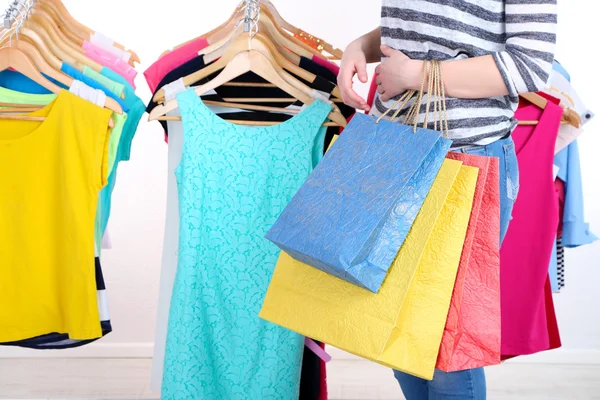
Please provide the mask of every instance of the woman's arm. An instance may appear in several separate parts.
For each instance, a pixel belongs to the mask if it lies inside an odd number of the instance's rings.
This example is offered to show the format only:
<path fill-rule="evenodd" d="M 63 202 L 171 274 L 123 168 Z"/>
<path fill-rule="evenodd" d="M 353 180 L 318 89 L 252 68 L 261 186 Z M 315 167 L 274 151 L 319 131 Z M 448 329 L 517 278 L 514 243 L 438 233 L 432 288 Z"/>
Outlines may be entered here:
<path fill-rule="evenodd" d="M 381 29 L 379 27 L 360 37 L 352 42 L 345 50 L 341 63 L 340 72 L 338 76 L 338 84 L 341 90 L 343 102 L 348 105 L 355 108 L 368 111 L 369 107 L 366 101 L 355 92 L 353 88 L 353 80 L 355 75 L 358 75 L 358 79 L 363 83 L 368 82 L 367 67 L 367 63 L 379 62 L 381 59 L 380 47 L 381 43 Z"/>
<path fill-rule="evenodd" d="M 450 97 L 471 99 L 476 98 L 485 98 L 509 95 L 515 99 L 519 93 L 539 91 L 544 88 L 552 68 L 556 35 L 556 0 L 546 0 L 538 4 L 532 4 L 528 1 L 520 0 L 506 0 L 506 45 L 503 51 L 484 56 L 461 60 L 446 61 L 442 63 L 446 94 Z M 382 46 L 383 55 L 387 57 L 377 69 L 379 90 L 383 102 L 409 89 L 419 89 L 421 83 L 422 61 L 412 60 L 402 53 Z"/>
<path fill-rule="evenodd" d="M 381 44 L 381 27 L 377 27 L 377 28 L 371 31 L 355 40 L 357 46 L 359 46 L 365 55 L 366 61 L 368 63 L 373 63 L 381 61 L 381 54 L 380 50 Z"/>

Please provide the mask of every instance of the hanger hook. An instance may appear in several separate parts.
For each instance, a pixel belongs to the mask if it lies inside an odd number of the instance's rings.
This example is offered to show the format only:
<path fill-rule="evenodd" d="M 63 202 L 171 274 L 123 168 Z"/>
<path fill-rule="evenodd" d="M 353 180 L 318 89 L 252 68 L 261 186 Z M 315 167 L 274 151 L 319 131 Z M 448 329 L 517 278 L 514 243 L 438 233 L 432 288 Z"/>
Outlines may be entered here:
<path fill-rule="evenodd" d="M 4 15 L 4 25 L 5 29 L 10 29 L 12 25 L 13 15 L 14 11 L 15 11 L 18 4 L 17 0 L 14 0 L 8 7 Z"/>
<path fill-rule="evenodd" d="M 28 14 L 28 9 L 23 12 L 25 7 L 27 6 L 27 4 L 19 0 L 18 1 L 18 6 L 19 4 L 18 12 L 21 18 L 17 21 L 17 19 L 16 15 L 14 20 L 18 22 L 17 23 L 15 29 L 14 33 L 18 41 L 19 37 L 19 33 L 22 26 Z"/>
<path fill-rule="evenodd" d="M 243 3 L 245 3 L 245 12 L 244 16 L 238 23 L 237 28 L 243 21 L 244 27 L 244 32 L 247 32 L 249 34 L 248 39 L 248 47 L 251 51 L 252 47 L 252 40 L 258 33 L 258 24 L 260 17 L 260 0 L 244 0 Z"/>
<path fill-rule="evenodd" d="M 19 6 L 18 10 L 17 10 L 21 18 L 18 20 L 17 25 L 15 29 L 16 34 L 18 39 L 19 32 L 27 18 L 28 18 L 31 7 L 30 8 L 29 0 L 21 1 L 22 0 L 17 0 L 17 2 Z M 16 21 L 16 17 L 15 15 L 15 19 Z"/>

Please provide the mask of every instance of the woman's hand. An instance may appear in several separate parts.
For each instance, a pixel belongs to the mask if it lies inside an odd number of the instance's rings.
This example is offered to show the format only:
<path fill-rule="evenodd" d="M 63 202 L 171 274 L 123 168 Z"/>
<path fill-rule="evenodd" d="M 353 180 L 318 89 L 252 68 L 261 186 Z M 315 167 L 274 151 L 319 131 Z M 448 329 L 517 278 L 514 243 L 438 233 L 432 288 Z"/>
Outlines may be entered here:
<path fill-rule="evenodd" d="M 337 79 L 342 95 L 342 99 L 348 106 L 368 112 L 370 108 L 365 99 L 358 95 L 353 88 L 353 77 L 358 74 L 358 79 L 363 83 L 367 83 L 368 80 L 366 56 L 359 41 L 354 41 L 346 48 L 341 62 L 340 71 Z"/>
<path fill-rule="evenodd" d="M 381 52 L 387 58 L 376 68 L 378 91 L 380 95 L 380 99 L 385 102 L 394 97 L 405 92 L 407 90 L 419 90 L 422 73 L 422 61 L 413 60 L 401 52 L 385 46 L 381 46 Z"/>

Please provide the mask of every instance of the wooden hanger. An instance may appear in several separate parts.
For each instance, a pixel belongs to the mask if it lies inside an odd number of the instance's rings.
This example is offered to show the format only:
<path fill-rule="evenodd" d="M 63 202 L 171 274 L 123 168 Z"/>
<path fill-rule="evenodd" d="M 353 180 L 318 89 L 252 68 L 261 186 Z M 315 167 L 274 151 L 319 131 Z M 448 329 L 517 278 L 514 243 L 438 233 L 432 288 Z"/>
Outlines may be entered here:
<path fill-rule="evenodd" d="M 65 34 L 58 26 L 61 22 L 57 22 L 43 7 L 36 7 L 31 10 L 28 18 L 32 19 L 45 29 L 52 32 L 59 37 L 62 42 L 67 44 L 75 50 L 81 53 L 81 54 L 85 54 L 85 51 L 82 47 L 83 41 L 79 39 L 75 40 L 71 39 L 71 37 Z"/>
<path fill-rule="evenodd" d="M 234 48 L 223 57 L 231 58 L 221 73 L 207 84 L 200 86 L 195 89 L 195 93 L 200 96 L 248 72 L 253 72 L 267 81 L 272 83 L 292 96 L 307 105 L 315 101 L 310 95 L 294 86 L 282 77 L 281 72 L 277 70 L 278 66 L 271 60 L 261 52 L 249 48 L 248 43 L 248 38 L 241 37 L 230 47 Z M 149 120 L 156 120 L 164 116 L 178 107 L 177 99 L 174 99 L 161 106 L 156 107 L 150 114 Z M 342 114 L 338 110 L 329 114 L 330 119 L 340 126 L 346 126 L 346 121 Z M 260 40 L 252 39 L 252 47 L 257 46 Z M 205 69 L 205 70 L 210 68 L 221 61 L 220 60 Z M 270 122 L 264 121 L 265 124 L 273 124 Z M 242 43 L 245 43 L 245 47 L 242 47 Z M 242 123 L 246 124 L 246 120 Z"/>
<path fill-rule="evenodd" d="M 24 75 L 56 95 L 60 93 L 62 89 L 57 85 L 45 78 L 42 74 L 36 67 L 28 55 L 20 49 L 11 47 L 5 47 L 0 49 L 0 72 L 11 68 Z M 0 115 L 0 119 L 10 119 L 43 121 L 46 117 L 37 117 L 13 115 Z M 109 103 L 108 98 L 105 106 L 115 112 L 122 114 L 123 111 L 119 104 L 112 99 Z"/>
<path fill-rule="evenodd" d="M 52 25 L 56 28 L 55 30 L 62 38 L 63 42 L 67 42 L 71 44 L 74 49 L 82 54 L 86 55 L 86 51 L 83 48 L 84 41 L 91 39 L 88 34 L 84 32 L 82 37 L 77 36 L 76 30 L 74 30 L 70 27 L 69 23 L 62 20 L 60 18 L 45 2 L 36 3 L 36 6 L 33 11 L 37 13 L 42 12 L 52 19 Z M 135 68 L 135 64 L 130 55 L 129 61 L 129 65 Z"/>
<path fill-rule="evenodd" d="M 51 11 L 57 17 L 57 21 L 62 21 L 62 27 L 69 31 L 73 34 L 80 38 L 85 38 L 89 37 L 89 31 L 86 27 L 81 24 L 70 15 L 68 11 L 60 1 L 56 2 L 52 0 L 37 0 L 36 7 L 37 7 L 43 4 L 45 8 Z"/>
<path fill-rule="evenodd" d="M 209 63 L 220 57 L 231 42 L 231 41 L 241 33 L 241 24 L 232 29 L 226 35 L 222 36 L 220 40 L 198 52 L 199 55 L 204 55 L 205 63 Z M 271 35 L 272 29 L 262 21 L 258 21 L 257 26 L 257 31 L 268 37 L 278 53 L 297 66 L 300 64 L 300 56 L 294 53 L 281 44 L 281 37 L 276 35 L 274 38 L 272 34 Z"/>
<path fill-rule="evenodd" d="M 76 27 L 73 27 L 69 22 L 62 19 L 60 17 L 53 8 L 49 6 L 46 2 L 42 1 L 38 1 L 35 5 L 35 10 L 42 10 L 48 14 L 56 23 L 56 24 L 64 35 L 70 38 L 71 42 L 79 44 L 80 47 L 87 38 L 87 34 L 85 32 L 77 31 Z"/>
<path fill-rule="evenodd" d="M 292 25 L 283 18 L 270 0 L 261 0 L 261 12 L 266 11 L 277 24 L 294 35 L 301 36 L 319 44 L 326 52 L 330 54 L 336 59 L 340 60 L 343 55 L 343 51 L 334 47 L 330 44 Z"/>
<path fill-rule="evenodd" d="M 9 47 L 0 48 L 0 72 L 11 68 L 24 75 L 56 95 L 61 92 L 61 88 L 44 77 L 38 69 L 34 65 L 31 59 L 20 49 Z"/>
<path fill-rule="evenodd" d="M 263 24 L 260 20 L 258 23 L 258 38 L 266 47 L 258 46 L 257 50 L 261 51 L 269 58 L 273 57 L 278 65 L 284 69 L 295 74 L 306 81 L 313 83 L 317 79 L 315 75 L 298 66 L 300 62 L 300 57 L 288 51 L 287 49 L 276 42 L 270 40 L 268 33 L 264 34 L 268 29 L 261 30 Z M 204 62 L 208 64 L 223 57 L 232 41 L 241 34 L 233 32 L 227 44 L 223 43 L 223 46 L 211 53 L 205 55 Z M 258 102 L 278 103 L 276 102 L 289 103 L 295 99 L 285 98 L 226 98 L 223 100 L 234 102 Z M 268 87 L 272 88 L 276 86 L 268 83 L 260 83 L 228 82 L 222 86 L 255 87 Z M 331 93 L 333 102 L 342 102 L 340 88 L 336 84 Z M 189 76 L 190 79 L 184 80 L 185 86 L 192 86 L 196 81 L 191 80 L 201 74 L 199 71 L 195 76 Z M 306 85 L 294 78 L 290 83 L 297 86 L 302 90 L 306 90 Z M 289 53 L 293 58 L 285 56 Z M 287 73 L 283 77 L 290 77 Z M 160 100 L 164 99 L 164 95 L 162 95 Z"/>
<path fill-rule="evenodd" d="M 79 36 L 88 40 L 90 39 L 95 32 L 91 29 L 85 26 L 72 17 L 64 5 L 60 0 L 37 0 L 40 2 L 45 2 L 60 18 L 60 20 L 69 25 L 72 31 L 77 31 Z M 134 62 L 140 63 L 139 56 L 132 50 L 127 48 L 121 44 L 114 42 L 114 46 L 131 54 L 130 60 L 132 67 Z"/>
<path fill-rule="evenodd" d="M 261 20 L 265 18 L 265 23 L 269 24 L 271 29 L 275 30 L 293 47 L 289 48 L 296 54 L 311 58 L 313 54 L 321 55 L 321 53 L 297 38 L 286 33 L 279 21 L 285 22 L 271 3 L 266 3 L 261 0 Z M 192 39 L 163 52 L 160 57 L 162 57 L 172 51 L 202 38 L 206 39 L 210 45 L 223 42 L 223 39 L 229 37 L 234 28 L 239 25 L 239 21 L 243 17 L 245 8 L 244 2 L 242 2 L 229 18 L 227 21 L 211 31 L 199 37 Z M 306 33 L 294 27 L 295 31 L 292 33 L 301 32 Z M 262 16 L 263 9 L 265 12 L 265 17 Z M 214 51 L 214 47 L 208 51 Z M 298 62 L 290 61 L 298 65 Z M 264 3 L 268 7 L 263 7 Z M 326 46 L 327 44 L 323 41 Z"/>
<path fill-rule="evenodd" d="M 11 68 L 22 74 L 47 89 L 51 92 L 56 94 L 60 93 L 61 88 L 44 77 L 42 75 L 35 67 L 32 62 L 22 50 L 10 47 L 5 47 L 0 49 L 0 72 Z M 44 121 L 45 117 L 25 115 L 0 115 L 0 119 L 35 121 Z"/>
<path fill-rule="evenodd" d="M 200 80 L 218 72 L 225 68 L 235 55 L 248 49 L 248 41 L 247 34 L 241 34 L 236 37 L 230 46 L 226 47 L 225 52 L 219 52 L 218 56 L 219 60 L 197 72 L 183 78 L 183 84 L 190 87 Z M 283 71 L 276 59 L 279 54 L 273 47 L 271 42 L 262 34 L 256 34 L 253 43 L 253 48 L 263 53 L 272 62 L 279 67 L 276 71 L 281 72 L 281 76 L 298 89 L 304 91 L 307 95 L 311 95 L 313 91 L 304 84 Z M 236 103 L 251 102 L 255 103 L 262 102 L 267 102 L 271 103 L 282 102 L 288 103 L 296 101 L 295 99 L 285 98 L 225 98 L 225 102 L 232 102 Z M 160 89 L 155 98 L 157 103 L 164 98 L 164 90 Z M 281 110 L 281 107 L 272 107 L 272 111 Z M 221 103 L 226 107 L 225 103 Z"/>
<path fill-rule="evenodd" d="M 567 123 L 571 125 L 576 128 L 579 128 L 581 125 L 581 117 L 573 110 L 569 108 L 564 108 L 563 114 L 561 122 Z M 545 98 L 536 93 L 524 93 L 519 96 L 528 101 L 543 110 L 545 109 L 548 103 L 548 99 Z M 518 125 L 537 125 L 539 121 L 519 121 Z"/>
<path fill-rule="evenodd" d="M 160 57 L 162 57 L 174 50 L 178 49 L 188 44 L 201 39 L 206 39 L 209 44 L 211 44 L 221 40 L 224 37 L 236 27 L 243 15 L 242 11 L 244 10 L 244 7 L 238 7 L 229 18 L 229 19 L 222 24 L 210 31 L 206 33 L 201 36 L 197 37 L 182 43 L 172 48 L 161 53 Z"/>
<path fill-rule="evenodd" d="M 20 113 L 39 111 L 47 106 L 43 106 L 32 104 L 2 103 L 0 103 L 0 119 L 21 120 L 25 120 L 44 121 L 46 117 L 35 117 L 35 119 L 26 119 L 21 117 L 32 117 Z M 108 127 L 112 129 L 116 126 L 112 117 L 108 120 Z M 110 109 L 106 105 L 105 108 Z"/>
<path fill-rule="evenodd" d="M 240 34 L 241 30 L 241 24 L 232 29 L 217 42 L 203 49 L 198 52 L 199 55 L 205 55 L 204 59 L 205 63 L 209 63 L 218 58 L 223 54 L 225 48 L 230 44 L 232 40 Z M 300 64 L 300 56 L 294 53 L 281 44 L 278 37 L 272 37 L 270 28 L 262 21 L 258 21 L 257 26 L 257 31 L 263 34 L 269 39 L 276 51 L 290 62 L 297 66 Z"/>
<path fill-rule="evenodd" d="M 247 33 L 244 33 L 232 38 L 229 46 L 222 48 L 226 50 L 218 55 L 219 59 L 204 68 L 189 75 L 183 78 L 183 86 L 191 86 L 199 81 L 223 70 L 234 58 L 237 54 L 244 51 L 248 51 L 248 47 L 249 41 Z M 267 47 L 262 41 L 264 37 L 263 35 L 257 36 L 258 37 L 252 40 L 252 45 L 268 56 L 274 58 L 274 54 L 271 53 Z M 153 99 L 156 103 L 160 99 L 164 99 L 164 89 L 162 89 L 157 92 Z M 311 95 L 307 90 L 306 94 Z"/>
<path fill-rule="evenodd" d="M 315 75 L 292 63 L 280 54 L 275 47 L 275 45 L 265 36 L 261 33 L 258 33 L 255 38 L 258 37 L 264 46 L 257 45 L 255 49 L 262 52 L 267 56 L 272 55 L 275 62 L 284 69 L 309 82 L 314 82 L 317 78 Z M 160 103 L 164 102 L 164 89 L 160 89 L 153 98 L 153 102 Z M 192 74 L 182 79 L 185 86 L 190 86 L 198 82 Z M 212 54 L 207 55 L 207 57 L 222 58 L 226 50 L 225 46 Z M 340 89 L 336 86 L 332 93 L 333 97 L 341 97 Z M 245 86 L 252 87 L 253 83 L 247 84 L 243 82 L 236 86 Z M 294 81 L 289 83 L 293 84 L 297 83 L 303 86 L 306 86 L 301 82 L 294 79 Z M 212 62 L 212 60 L 208 61 L 205 60 L 206 64 Z M 275 111 L 276 107 L 271 107 L 272 111 Z M 275 87 L 272 83 L 269 87 Z M 227 62 L 224 60 L 223 65 Z"/>
<path fill-rule="evenodd" d="M 301 45 L 300 42 L 289 38 L 279 32 L 273 23 L 267 15 L 261 13 L 259 17 L 259 31 L 267 36 L 274 42 L 299 56 L 305 57 L 311 59 L 314 53 L 308 50 Z M 232 38 L 237 36 L 239 30 L 231 29 L 229 34 L 219 41 L 207 47 L 199 52 L 199 55 L 209 54 L 231 42 Z M 295 60 L 299 64 L 299 58 Z"/>
<path fill-rule="evenodd" d="M 24 52 L 33 63 L 36 69 L 45 75 L 50 77 L 59 82 L 67 87 L 71 86 L 74 80 L 73 78 L 63 73 L 63 72 L 47 63 L 36 47 L 32 44 L 22 39 L 12 40 L 11 47 L 16 48 Z"/>
<path fill-rule="evenodd" d="M 65 62 L 80 70 L 82 69 L 82 64 L 69 53 L 64 50 L 52 40 L 46 31 L 34 21 L 27 20 L 19 30 L 19 35 L 23 34 L 26 35 L 35 41 L 36 45 L 43 43 L 43 47 L 47 48 L 55 57 L 61 60 L 61 63 Z M 14 33 L 15 28 L 12 28 L 10 34 Z"/>
<path fill-rule="evenodd" d="M 36 69 L 47 76 L 52 78 L 67 87 L 71 87 L 74 81 L 74 79 L 60 71 L 56 70 L 46 62 L 34 45 L 23 40 L 12 40 L 12 47 L 23 51 L 30 59 L 33 63 Z M 107 96 L 104 107 L 118 114 L 123 114 L 123 110 L 120 104 L 115 100 Z"/>
<path fill-rule="evenodd" d="M 58 57 L 54 55 L 41 38 L 34 32 L 26 27 L 22 27 L 19 32 L 19 40 L 23 41 L 26 40 L 34 45 L 43 57 L 53 68 L 57 70 L 61 70 L 62 65 L 62 61 Z M 1 43 L 2 45 L 6 45 L 10 42 L 9 38 L 4 38 Z"/>
<path fill-rule="evenodd" d="M 343 53 L 340 49 L 335 49 L 329 44 L 323 40 L 316 37 L 294 26 L 285 20 L 278 11 L 272 2 L 261 0 L 260 4 L 261 8 L 261 15 L 265 14 L 273 24 L 274 27 L 283 35 L 297 43 L 309 52 L 315 55 L 323 56 L 322 51 L 318 50 L 319 46 L 335 57 L 333 58 L 341 59 Z M 316 46 L 310 46 L 304 41 L 308 41 L 319 44 Z M 244 9 L 243 4 L 237 9 L 240 11 Z M 304 40 L 300 39 L 301 36 Z"/>
<path fill-rule="evenodd" d="M 56 30 L 48 20 L 43 18 L 41 14 L 32 13 L 25 22 L 25 24 L 35 23 L 34 30 L 41 29 L 46 33 L 54 44 L 73 59 L 80 65 L 86 65 L 97 72 L 101 72 L 103 68 L 103 65 L 91 59 L 85 55 L 85 51 L 82 49 L 64 41 Z"/>
<path fill-rule="evenodd" d="M 280 24 L 276 22 L 273 16 L 269 11 L 268 7 L 261 7 L 261 16 L 263 16 L 270 28 L 277 32 L 283 37 L 295 44 L 299 48 L 303 48 L 307 53 L 304 54 L 311 54 L 304 56 L 310 59 L 315 55 L 323 57 L 320 51 L 309 45 L 282 28 Z M 297 54 L 302 55 L 301 54 L 295 51 Z"/>

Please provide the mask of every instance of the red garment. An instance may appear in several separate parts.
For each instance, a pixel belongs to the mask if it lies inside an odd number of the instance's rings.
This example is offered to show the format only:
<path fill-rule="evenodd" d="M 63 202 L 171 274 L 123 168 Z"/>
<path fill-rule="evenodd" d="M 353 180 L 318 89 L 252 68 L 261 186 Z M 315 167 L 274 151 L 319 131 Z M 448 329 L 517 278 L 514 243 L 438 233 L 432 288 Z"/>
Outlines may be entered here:
<path fill-rule="evenodd" d="M 553 172 L 554 148 L 562 114 L 562 108 L 550 101 L 543 111 L 532 105 L 524 106 L 517 111 L 517 120 L 539 120 L 538 126 L 518 126 L 513 135 L 520 171 L 520 187 L 518 197 L 513 208 L 512 219 L 501 250 L 502 353 L 506 357 L 530 354 L 551 349 L 560 343 L 548 277 L 548 269 L 554 244 L 558 222 L 558 201 L 554 185 Z"/>
<path fill-rule="evenodd" d="M 320 383 L 319 400 L 328 400 L 327 374 L 326 366 L 327 364 L 322 360 L 321 359 L 320 366 Z M 325 348 L 325 344 L 321 342 L 321 346 L 324 350 Z"/>
<path fill-rule="evenodd" d="M 144 75 L 152 93 L 156 92 L 157 86 L 161 81 L 169 72 L 185 63 L 198 55 L 198 52 L 208 46 L 208 42 L 204 37 L 193 41 L 185 45 L 166 54 L 151 65 L 144 73 Z"/>
<path fill-rule="evenodd" d="M 545 293 L 545 305 L 547 320 L 547 325 L 549 340 L 549 346 L 548 350 L 556 349 L 561 347 L 561 341 L 558 324 L 556 316 L 550 279 L 549 275 L 546 281 L 544 293 Z"/>
<path fill-rule="evenodd" d="M 565 201 L 565 183 L 560 178 L 556 178 L 555 182 L 555 187 L 558 200 L 559 204 L 559 220 L 557 232 L 557 237 L 560 238 L 562 237 L 563 224 L 563 220 Z"/>
<path fill-rule="evenodd" d="M 367 104 L 371 107 L 373 107 L 377 90 L 377 86 L 376 82 L 377 74 L 374 74 L 369 91 L 367 99 Z"/>

